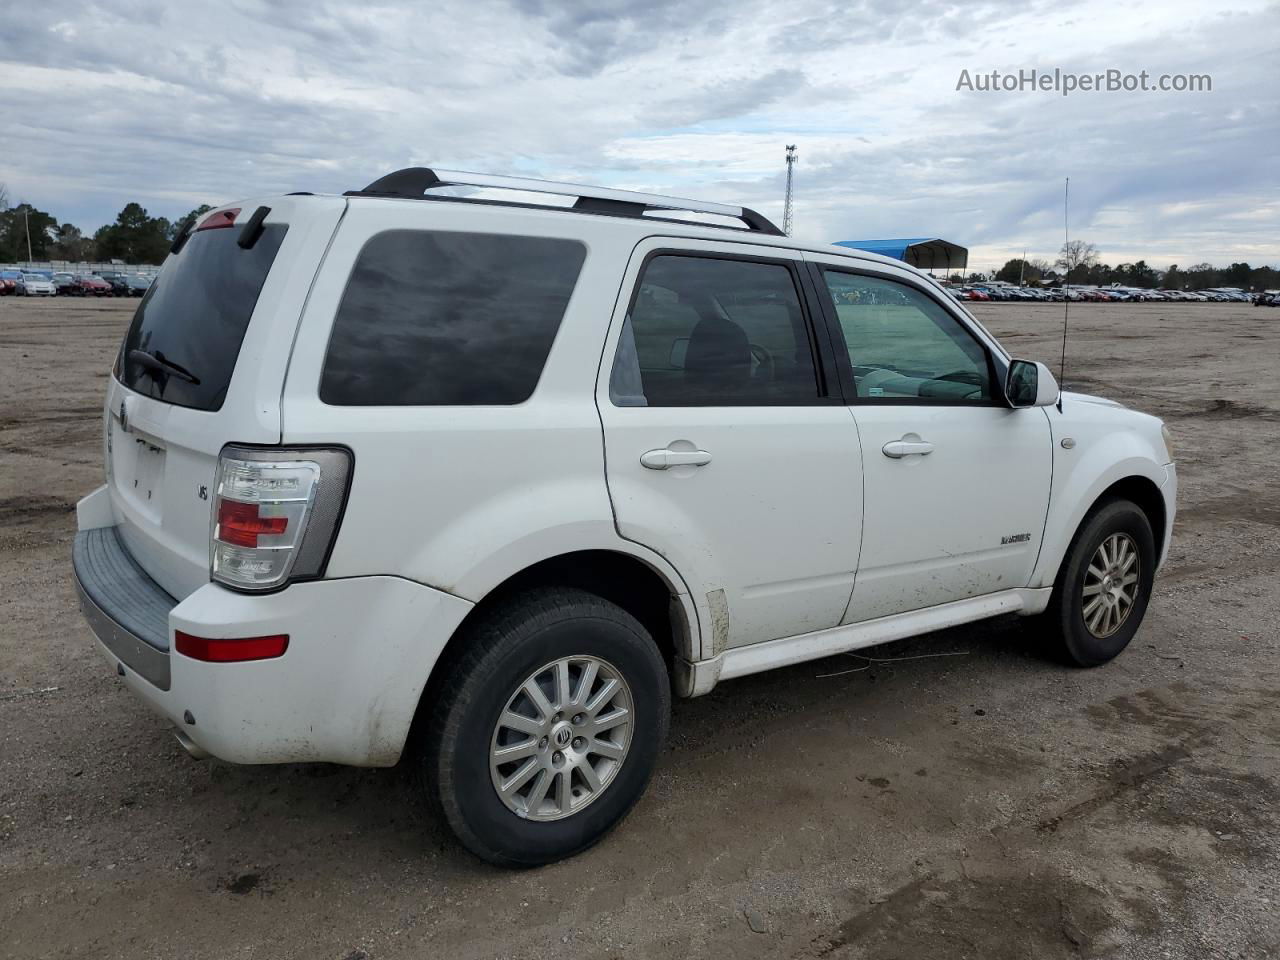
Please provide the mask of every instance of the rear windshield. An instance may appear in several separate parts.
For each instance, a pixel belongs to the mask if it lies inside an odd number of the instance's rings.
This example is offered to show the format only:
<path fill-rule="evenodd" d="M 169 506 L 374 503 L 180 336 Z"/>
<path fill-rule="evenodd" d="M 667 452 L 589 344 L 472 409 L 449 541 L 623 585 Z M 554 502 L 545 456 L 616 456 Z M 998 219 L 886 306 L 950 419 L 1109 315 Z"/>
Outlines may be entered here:
<path fill-rule="evenodd" d="M 122 382 L 133 390 L 174 405 L 209 411 L 221 409 L 250 318 L 262 287 L 286 233 L 286 225 L 267 225 L 255 244 L 247 250 L 238 246 L 239 228 L 196 231 L 176 255 L 170 257 L 138 307 L 122 347 L 120 371 Z M 132 351 L 142 351 L 159 362 L 150 362 Z"/>
<path fill-rule="evenodd" d="M 576 240 L 471 233 L 392 230 L 372 236 L 359 254 L 336 314 L 319 389 L 322 402 L 333 405 L 512 405 L 528 399 L 537 384 L 585 258 L 585 246 Z"/>

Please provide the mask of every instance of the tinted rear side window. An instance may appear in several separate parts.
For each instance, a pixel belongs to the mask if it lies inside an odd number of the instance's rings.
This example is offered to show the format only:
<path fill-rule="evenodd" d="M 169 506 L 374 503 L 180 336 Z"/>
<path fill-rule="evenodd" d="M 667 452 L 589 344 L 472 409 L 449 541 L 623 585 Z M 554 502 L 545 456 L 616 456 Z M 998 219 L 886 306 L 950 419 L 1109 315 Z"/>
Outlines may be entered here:
<path fill-rule="evenodd" d="M 270 224 L 249 250 L 238 246 L 239 228 L 196 231 L 177 254 L 170 257 L 137 309 L 121 350 L 121 381 L 131 389 L 175 405 L 210 411 L 222 408 L 246 330 L 263 285 L 287 231 L 285 224 Z M 141 350 L 174 366 L 172 373 L 129 357 L 133 350 Z M 179 368 L 199 383 L 193 382 L 177 372 Z"/>
<path fill-rule="evenodd" d="M 611 381 L 611 394 L 616 404 L 657 406 L 782 405 L 814 403 L 819 397 L 813 353 L 801 303 L 790 268 L 778 263 L 681 255 L 656 256 L 646 265 L 619 348 Z"/>
<path fill-rule="evenodd" d="M 393 230 L 372 237 L 359 254 L 336 314 L 321 380 L 320 398 L 331 405 L 506 405 L 524 402 L 535 388 L 584 261 L 585 246 L 573 240 L 468 233 Z"/>

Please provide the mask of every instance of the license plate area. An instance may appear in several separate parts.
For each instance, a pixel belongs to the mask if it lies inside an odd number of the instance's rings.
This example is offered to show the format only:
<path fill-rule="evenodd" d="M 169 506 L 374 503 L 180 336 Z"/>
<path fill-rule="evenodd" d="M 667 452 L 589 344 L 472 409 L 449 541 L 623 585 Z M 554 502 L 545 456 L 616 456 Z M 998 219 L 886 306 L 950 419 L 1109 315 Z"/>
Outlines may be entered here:
<path fill-rule="evenodd" d="M 118 480 L 118 486 L 122 494 L 139 510 L 158 522 L 162 515 L 162 491 L 165 473 L 165 449 L 140 437 L 130 437 L 126 434 L 124 438 L 131 448 L 131 462 Z M 128 455 L 123 459 L 130 460 Z M 117 437 L 116 442 L 123 438 Z"/>

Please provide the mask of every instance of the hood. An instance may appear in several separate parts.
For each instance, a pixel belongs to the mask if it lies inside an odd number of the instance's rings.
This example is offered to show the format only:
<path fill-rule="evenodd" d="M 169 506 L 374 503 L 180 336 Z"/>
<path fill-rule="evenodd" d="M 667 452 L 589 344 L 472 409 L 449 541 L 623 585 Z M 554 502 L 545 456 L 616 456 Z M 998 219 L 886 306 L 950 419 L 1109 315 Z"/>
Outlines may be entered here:
<path fill-rule="evenodd" d="M 1117 401 L 1102 397 L 1064 390 L 1060 393 L 1064 403 L 1071 402 L 1079 402 L 1124 409 L 1124 405 Z"/>

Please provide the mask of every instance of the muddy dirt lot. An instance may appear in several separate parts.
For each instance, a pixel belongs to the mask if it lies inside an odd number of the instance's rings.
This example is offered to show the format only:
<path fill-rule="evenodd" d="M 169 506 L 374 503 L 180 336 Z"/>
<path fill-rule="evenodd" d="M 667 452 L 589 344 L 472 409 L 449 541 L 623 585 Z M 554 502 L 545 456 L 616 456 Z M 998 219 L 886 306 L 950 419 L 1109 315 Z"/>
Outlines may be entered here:
<path fill-rule="evenodd" d="M 1067 383 L 1165 416 L 1176 438 L 1182 489 L 1176 540 L 1143 629 L 1121 659 L 1096 671 L 1069 670 L 1038 657 L 1021 622 L 1001 620 L 868 651 L 879 658 L 966 651 L 964 656 L 900 661 L 824 678 L 863 663 L 842 657 L 724 684 L 710 697 L 676 704 L 670 745 L 647 796 L 612 838 L 576 860 L 534 872 L 502 873 L 470 859 L 429 816 L 405 773 L 309 765 L 251 769 L 188 759 L 164 725 L 126 692 L 92 646 L 68 581 L 74 501 L 101 481 L 99 406 L 108 367 L 133 303 L 4 300 L 0 302 L 0 949 L 3 957 L 363 958 L 454 957 L 1263 957 L 1280 951 L 1280 410 L 1280 311 L 1228 305 L 1080 305 L 1074 309 Z M 1056 361 L 1061 307 L 994 304 L 980 314 L 1017 355 Z"/>

